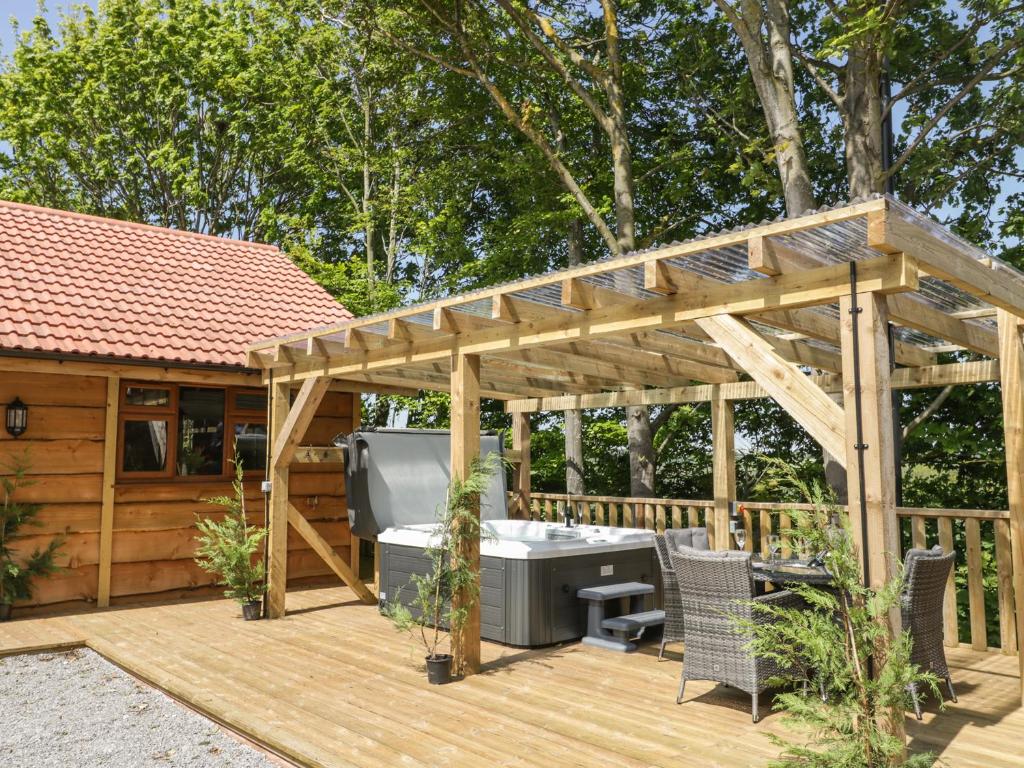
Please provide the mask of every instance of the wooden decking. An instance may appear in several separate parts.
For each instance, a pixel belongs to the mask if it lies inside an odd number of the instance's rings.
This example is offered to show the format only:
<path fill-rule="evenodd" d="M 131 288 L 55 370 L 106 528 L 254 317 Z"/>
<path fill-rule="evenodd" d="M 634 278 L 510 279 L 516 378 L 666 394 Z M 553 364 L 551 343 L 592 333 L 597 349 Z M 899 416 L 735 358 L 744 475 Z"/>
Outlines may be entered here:
<path fill-rule="evenodd" d="M 746 696 L 705 683 L 689 683 L 684 705 L 673 704 L 680 656 L 658 663 L 654 646 L 627 657 L 575 644 L 530 652 L 484 644 L 482 674 L 441 688 L 427 686 L 421 668 L 422 651 L 344 587 L 289 593 L 289 615 L 280 621 L 243 623 L 234 604 L 220 600 L 98 611 L 76 615 L 22 620 L 0 626 L 0 655 L 83 643 L 135 674 L 251 738 L 302 764 L 320 766 L 470 765 L 750 766 L 764 764 L 776 752 L 765 734 L 782 730 L 781 718 L 773 713 L 753 726 Z M 931 702 L 922 725 L 908 718 L 912 749 L 932 749 L 950 766 L 1019 766 L 1024 744 L 1024 710 L 1019 708 L 1016 658 L 955 648 L 949 655 L 961 701 L 940 714 Z"/>

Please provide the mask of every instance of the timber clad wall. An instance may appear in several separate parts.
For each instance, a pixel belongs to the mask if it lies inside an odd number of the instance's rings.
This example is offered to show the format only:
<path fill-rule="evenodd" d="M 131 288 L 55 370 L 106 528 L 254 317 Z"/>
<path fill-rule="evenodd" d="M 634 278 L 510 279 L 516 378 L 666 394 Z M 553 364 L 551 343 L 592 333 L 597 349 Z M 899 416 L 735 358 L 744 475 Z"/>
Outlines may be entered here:
<path fill-rule="evenodd" d="M 15 441 L 4 430 L 0 436 L 0 474 L 9 475 L 8 464 L 24 456 L 29 464 L 32 483 L 19 490 L 18 499 L 43 503 L 39 527 L 24 528 L 15 547 L 28 551 L 46 544 L 55 533 L 66 536 L 59 560 L 62 570 L 54 576 L 36 581 L 31 605 L 51 605 L 73 601 L 96 601 L 99 573 L 101 500 L 107 377 L 38 373 L 4 370 L 0 362 L 0 405 L 19 397 L 29 406 L 29 430 Z M 220 512 L 202 499 L 231 493 L 229 481 L 180 479 L 151 481 L 121 481 L 115 485 L 111 577 L 111 602 L 174 597 L 190 591 L 210 592 L 212 579 L 192 562 L 195 515 L 214 516 Z M 349 560 L 350 533 L 346 517 L 342 465 L 293 465 L 290 484 L 291 500 L 345 561 Z M 352 394 L 328 392 L 301 444 L 326 446 L 337 433 L 351 431 Z M 289 532 L 289 583 L 307 581 L 333 574 L 324 562 L 293 530 Z M 262 522 L 263 500 L 257 477 L 246 481 L 246 495 L 254 522 Z M 239 387 L 251 382 L 240 375 Z"/>

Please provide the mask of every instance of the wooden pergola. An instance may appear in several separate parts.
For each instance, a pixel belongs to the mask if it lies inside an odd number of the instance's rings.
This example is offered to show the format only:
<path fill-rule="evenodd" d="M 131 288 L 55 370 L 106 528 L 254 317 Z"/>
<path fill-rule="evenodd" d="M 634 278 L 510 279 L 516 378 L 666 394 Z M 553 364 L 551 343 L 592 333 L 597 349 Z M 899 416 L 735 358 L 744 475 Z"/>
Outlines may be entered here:
<path fill-rule="evenodd" d="M 876 584 L 886 578 L 899 547 L 891 390 L 1000 381 L 1003 398 L 1017 638 L 1024 638 L 1024 351 L 1020 329 L 1024 318 L 1024 275 L 892 199 L 881 197 L 796 218 L 765 223 L 523 279 L 491 288 L 253 344 L 248 356 L 272 386 L 272 468 L 269 603 L 272 618 L 285 613 L 287 527 L 290 522 L 309 536 L 288 501 L 288 467 L 320 399 L 334 381 L 367 392 L 412 394 L 424 389 L 451 392 L 452 472 L 464 473 L 479 449 L 479 398 L 502 399 L 513 416 L 514 448 L 522 452 L 515 486 L 523 503 L 529 498 L 529 413 L 533 411 L 710 401 L 713 417 L 715 506 L 711 532 L 727 530 L 728 502 L 735 499 L 733 402 L 741 398 L 772 397 L 848 470 L 851 510 L 861 509 L 859 474 L 863 469 L 866 528 L 859 514 L 850 514 L 856 538 L 868 550 L 870 580 Z M 474 616 L 466 633 L 465 662 L 471 672 L 479 664 L 479 615 Z M 941 352 L 962 352 L 963 362 L 937 364 Z M 334 567 L 341 577 L 362 587 L 349 570 Z M 719 535 L 715 546 L 728 547 L 728 536 Z"/>

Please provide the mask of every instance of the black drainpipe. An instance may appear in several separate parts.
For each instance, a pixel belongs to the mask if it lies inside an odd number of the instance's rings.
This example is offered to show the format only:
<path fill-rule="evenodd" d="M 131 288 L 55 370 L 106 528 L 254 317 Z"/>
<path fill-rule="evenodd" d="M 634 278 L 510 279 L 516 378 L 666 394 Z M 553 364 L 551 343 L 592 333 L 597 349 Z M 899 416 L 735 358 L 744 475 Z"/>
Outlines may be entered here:
<path fill-rule="evenodd" d="M 267 407 L 267 426 L 266 430 L 267 438 L 266 442 L 264 483 L 262 488 L 264 500 L 264 528 L 268 531 L 268 535 L 264 537 L 263 557 L 264 569 L 262 600 L 262 618 L 269 618 L 267 593 L 268 583 L 269 555 L 269 514 L 270 494 L 268 489 L 270 481 L 271 439 L 273 432 L 273 415 L 272 398 L 274 389 L 273 382 L 273 368 L 268 370 Z"/>
<path fill-rule="evenodd" d="M 868 518 L 866 498 L 866 478 L 863 460 L 864 452 L 868 446 L 864 443 L 860 365 L 859 334 L 859 316 L 863 311 L 857 300 L 857 277 L 856 266 L 857 262 L 854 260 L 849 263 L 850 269 L 850 286 L 852 331 L 854 388 L 854 400 L 856 431 L 856 441 L 854 446 L 858 454 L 858 480 L 860 516 L 862 537 L 861 547 L 863 579 L 865 587 L 870 586 L 870 572 L 869 568 L 867 526 Z"/>

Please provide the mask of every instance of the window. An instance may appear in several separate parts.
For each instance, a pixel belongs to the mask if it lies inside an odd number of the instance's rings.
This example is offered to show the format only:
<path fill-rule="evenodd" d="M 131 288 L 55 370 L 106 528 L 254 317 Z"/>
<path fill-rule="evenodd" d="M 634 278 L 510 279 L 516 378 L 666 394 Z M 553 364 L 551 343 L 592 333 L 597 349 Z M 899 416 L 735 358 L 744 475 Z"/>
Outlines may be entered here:
<path fill-rule="evenodd" d="M 231 477 L 234 473 L 233 461 L 237 455 L 247 473 L 262 474 L 266 463 L 266 394 L 262 391 L 191 386 L 126 384 L 122 389 L 119 419 L 119 475 L 122 479 L 143 478 Z"/>

